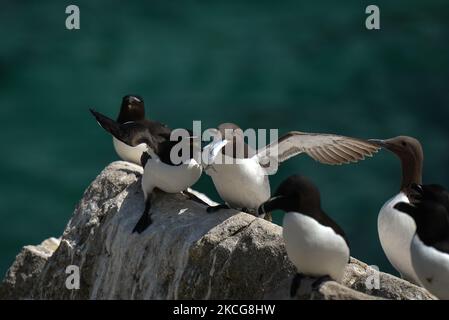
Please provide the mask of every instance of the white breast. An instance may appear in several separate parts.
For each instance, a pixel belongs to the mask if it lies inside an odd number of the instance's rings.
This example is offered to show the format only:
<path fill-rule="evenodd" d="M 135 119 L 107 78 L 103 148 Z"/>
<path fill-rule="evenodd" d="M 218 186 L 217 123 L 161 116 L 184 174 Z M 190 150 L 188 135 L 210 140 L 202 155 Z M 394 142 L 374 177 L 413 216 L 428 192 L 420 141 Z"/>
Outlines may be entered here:
<path fill-rule="evenodd" d="M 254 158 L 250 159 L 239 159 L 239 163 L 226 163 L 234 161 L 234 159 L 229 159 L 223 164 L 213 164 L 206 172 L 212 179 L 217 191 L 222 199 L 233 208 L 241 208 L 256 209 L 264 202 L 270 198 L 270 187 L 268 178 L 263 169 Z"/>
<path fill-rule="evenodd" d="M 341 281 L 343 276 L 345 267 L 349 259 L 349 249 L 343 237 L 335 233 L 333 229 L 322 225 L 312 218 L 302 214 L 294 212 L 288 212 L 285 216 L 283 222 L 283 236 L 285 243 L 288 256 L 299 272 L 308 275 L 318 277 L 327 275 L 337 281 Z"/>
<path fill-rule="evenodd" d="M 400 273 L 403 278 L 416 284 L 420 284 L 418 278 L 413 268 L 411 259 L 410 248 L 411 244 L 416 228 L 416 226 L 412 218 L 408 215 L 393 208 L 397 203 L 402 202 L 409 203 L 409 198 L 402 192 L 397 195 L 385 203 L 381 209 L 378 218 L 378 228 L 379 238 L 383 249 L 388 259 L 395 269 Z"/>
<path fill-rule="evenodd" d="M 142 154 L 147 148 L 146 144 L 140 144 L 134 147 L 132 147 L 122 142 L 114 137 L 113 138 L 113 144 L 116 152 L 122 160 L 134 163 L 138 165 L 142 165 L 140 160 Z"/>
<path fill-rule="evenodd" d="M 202 172 L 202 168 L 194 159 L 190 159 L 184 163 L 178 166 L 174 166 L 166 164 L 157 159 L 149 159 L 145 165 L 144 172 L 142 179 L 142 188 L 145 194 L 149 194 L 156 188 L 168 193 L 175 193 L 183 191 L 190 187 L 197 182 L 200 177 Z"/>
<path fill-rule="evenodd" d="M 416 273 L 422 285 L 434 295 L 441 299 L 449 299 L 449 255 L 423 243 L 416 234 L 412 241 L 411 250 L 412 262 Z"/>

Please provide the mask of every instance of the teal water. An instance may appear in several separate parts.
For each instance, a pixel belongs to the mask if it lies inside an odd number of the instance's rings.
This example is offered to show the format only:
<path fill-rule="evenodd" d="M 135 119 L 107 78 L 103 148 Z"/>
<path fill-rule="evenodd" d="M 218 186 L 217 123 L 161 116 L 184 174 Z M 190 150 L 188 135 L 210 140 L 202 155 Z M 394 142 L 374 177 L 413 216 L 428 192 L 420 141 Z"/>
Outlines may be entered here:
<path fill-rule="evenodd" d="M 279 128 L 281 133 L 290 130 L 329 132 L 368 138 L 373 137 L 384 138 L 402 134 L 418 137 L 424 145 L 425 159 L 424 180 L 449 186 L 449 89 L 449 3 L 443 0 L 377 1 L 381 9 L 381 31 L 367 31 L 364 27 L 364 10 L 368 2 L 352 1 L 341 3 L 330 1 L 218 1 L 213 4 L 203 1 L 167 3 L 162 2 L 76 1 L 81 11 L 81 31 L 66 31 L 64 24 L 66 3 L 59 1 L 24 1 L 2 0 L 0 15 L 0 124 L 2 140 L 0 163 L 0 274 L 4 274 L 23 245 L 39 243 L 47 237 L 61 234 L 85 188 L 108 163 L 117 159 L 109 137 L 98 126 L 88 112 L 89 106 L 111 116 L 116 116 L 121 97 L 129 92 L 144 95 L 149 116 L 173 127 L 191 127 L 191 120 L 202 120 L 204 129 L 225 121 L 236 122 L 244 128 Z M 383 152 L 374 158 L 351 166 L 331 167 L 318 164 L 305 156 L 289 160 L 271 180 L 273 189 L 291 173 L 307 174 L 320 187 L 324 209 L 346 230 L 352 246 L 352 255 L 389 272 L 393 271 L 382 251 L 377 236 L 377 214 L 383 203 L 399 190 L 399 162 L 390 154 Z M 196 187 L 218 201 L 209 177 L 204 175 Z"/>

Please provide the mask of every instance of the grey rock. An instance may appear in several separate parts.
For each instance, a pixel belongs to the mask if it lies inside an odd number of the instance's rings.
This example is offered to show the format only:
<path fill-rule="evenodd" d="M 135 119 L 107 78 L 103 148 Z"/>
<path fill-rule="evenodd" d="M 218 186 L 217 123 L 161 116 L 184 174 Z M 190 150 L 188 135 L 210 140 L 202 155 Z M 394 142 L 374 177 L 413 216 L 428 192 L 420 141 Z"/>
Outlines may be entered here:
<path fill-rule="evenodd" d="M 376 296 L 388 299 L 401 300 L 432 300 L 436 298 L 423 288 L 409 282 L 386 273 L 381 272 L 356 259 L 351 258 L 351 262 L 347 267 L 343 281 L 344 284 L 348 287 L 370 295 Z M 375 286 L 376 282 L 372 279 L 378 277 L 378 286 Z M 368 289 L 367 282 L 371 285 L 371 289 Z"/>
<path fill-rule="evenodd" d="M 131 233 L 143 210 L 143 197 L 140 187 L 141 167 L 125 162 L 113 162 L 92 183 L 85 192 L 60 240 L 48 240 L 38 246 L 25 246 L 9 270 L 0 288 L 0 299 L 288 299 L 291 280 L 296 271 L 287 257 L 281 234 L 282 228 L 265 220 L 234 210 L 223 210 L 213 214 L 205 213 L 206 204 L 214 204 L 206 196 L 191 190 L 185 194 L 168 194 L 157 192 L 152 208 L 153 224 L 140 235 Z M 381 289 L 367 290 L 365 283 L 374 270 L 354 258 L 348 266 L 342 285 L 332 281 L 325 282 L 313 291 L 308 280 L 304 281 L 295 299 L 429 299 L 433 298 L 425 290 L 388 274 L 379 273 Z M 80 267 L 80 288 L 71 290 L 66 288 L 66 268 L 71 265 Z M 202 201 L 192 201 L 192 194 Z"/>
<path fill-rule="evenodd" d="M 48 259 L 53 253 L 59 245 L 60 239 L 50 238 L 35 246 L 31 245 L 25 246 L 17 256 L 14 262 L 8 271 L 4 280 L 0 286 L 0 299 L 26 299 L 31 298 L 30 294 L 34 284 L 37 280 Z"/>

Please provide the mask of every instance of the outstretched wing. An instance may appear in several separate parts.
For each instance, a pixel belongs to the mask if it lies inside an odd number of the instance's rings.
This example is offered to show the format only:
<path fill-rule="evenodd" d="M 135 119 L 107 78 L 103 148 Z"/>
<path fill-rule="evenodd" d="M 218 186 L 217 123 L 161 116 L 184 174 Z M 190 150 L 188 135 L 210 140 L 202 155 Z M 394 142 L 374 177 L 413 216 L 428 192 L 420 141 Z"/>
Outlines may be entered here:
<path fill-rule="evenodd" d="M 331 134 L 308 133 L 292 131 L 278 139 L 278 141 L 270 144 L 258 151 L 259 162 L 265 167 L 273 167 L 289 159 L 304 152 L 318 162 L 330 165 L 338 165 L 358 162 L 365 159 L 366 156 L 371 156 L 381 148 L 373 143 L 360 139 Z"/>

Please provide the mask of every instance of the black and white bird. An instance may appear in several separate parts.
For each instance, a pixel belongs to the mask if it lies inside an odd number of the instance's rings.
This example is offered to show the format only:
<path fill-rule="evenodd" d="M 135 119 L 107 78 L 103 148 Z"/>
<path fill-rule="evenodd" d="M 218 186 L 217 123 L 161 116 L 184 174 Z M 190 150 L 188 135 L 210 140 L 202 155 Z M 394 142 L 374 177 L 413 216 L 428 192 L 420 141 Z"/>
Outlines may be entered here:
<path fill-rule="evenodd" d="M 416 274 L 412 265 L 411 256 L 409 248 L 416 229 L 413 219 L 408 215 L 396 209 L 395 205 L 401 202 L 410 203 L 410 199 L 413 197 L 414 191 L 411 187 L 414 184 L 422 184 L 423 149 L 420 143 L 417 139 L 407 136 L 399 136 L 385 140 L 369 140 L 372 142 L 392 152 L 400 159 L 402 170 L 402 178 L 399 193 L 395 195 L 384 204 L 380 210 L 378 217 L 378 232 L 381 245 L 389 261 L 396 270 L 400 273 L 402 278 L 418 285 L 421 284 Z"/>
<path fill-rule="evenodd" d="M 254 213 L 260 205 L 270 197 L 270 187 L 268 175 L 275 173 L 278 165 L 294 156 L 305 153 L 320 163 L 335 165 L 356 162 L 374 154 L 380 149 L 377 145 L 360 139 L 330 134 L 307 133 L 295 131 L 290 132 L 281 137 L 276 141 L 256 151 L 245 143 L 243 132 L 237 125 L 230 123 L 223 123 L 212 133 L 214 140 L 203 149 L 203 160 L 205 171 L 212 178 L 215 188 L 225 203 L 217 206 L 209 207 L 207 212 L 212 212 L 225 208 L 232 208 Z"/>
<path fill-rule="evenodd" d="M 123 124 L 127 122 L 134 121 L 145 121 L 145 112 L 144 101 L 142 97 L 135 95 L 127 95 L 123 97 L 121 105 L 120 112 L 116 120 L 119 124 Z M 126 144 L 114 137 L 113 138 L 113 145 L 116 152 L 122 160 L 134 163 L 140 166 L 140 158 L 142 154 L 148 147 L 143 143 L 133 147 Z"/>
<path fill-rule="evenodd" d="M 143 103 L 138 102 L 133 96 L 125 96 L 123 102 L 131 100 L 130 104 L 122 104 L 122 108 L 117 121 L 115 121 L 104 115 L 94 110 L 90 110 L 100 125 L 113 136 L 116 151 L 123 160 L 132 162 L 140 165 L 141 154 L 149 148 L 157 154 L 160 143 L 170 140 L 171 130 L 166 125 L 159 122 L 146 119 L 144 117 Z M 129 120 L 133 118 L 141 118 L 137 120 Z M 126 143 L 122 141 L 127 141 Z"/>
<path fill-rule="evenodd" d="M 182 192 L 197 182 L 202 173 L 202 167 L 199 163 L 199 159 L 201 152 L 201 145 L 199 139 L 186 130 L 184 136 L 180 135 L 174 141 L 170 140 L 171 130 L 161 124 L 147 120 L 142 121 L 128 122 L 121 124 L 95 111 L 91 110 L 100 125 L 117 139 L 129 146 L 135 146 L 143 144 L 147 147 L 145 151 L 141 156 L 140 162 L 144 169 L 141 183 L 145 201 L 145 208 L 143 213 L 133 231 L 140 233 L 144 231 L 151 223 L 151 197 L 155 188 L 156 188 L 168 193 L 175 193 Z M 198 200 L 192 195 L 187 195 L 194 200 Z"/>
<path fill-rule="evenodd" d="M 295 295 L 304 276 L 318 277 L 313 286 L 315 287 L 328 277 L 339 282 L 343 279 L 345 267 L 349 261 L 350 255 L 349 245 L 344 232 L 340 226 L 335 222 L 322 210 L 319 190 L 311 181 L 304 177 L 294 174 L 282 182 L 273 197 L 261 205 L 258 210 L 258 214 L 262 216 L 269 212 L 280 209 L 286 213 L 283 220 L 283 236 L 288 256 L 296 268 L 298 273 L 293 280 L 291 288 L 291 296 Z"/>
<path fill-rule="evenodd" d="M 449 299 L 449 192 L 440 185 L 415 185 L 416 194 L 410 203 L 406 202 L 401 202 L 395 205 L 396 209 L 409 215 L 414 221 L 416 225 L 416 232 L 413 237 L 410 248 L 412 264 L 420 283 L 430 292 L 441 299 Z"/>

